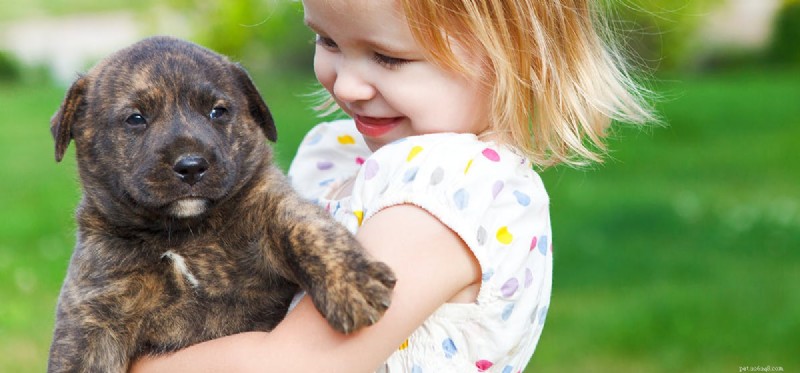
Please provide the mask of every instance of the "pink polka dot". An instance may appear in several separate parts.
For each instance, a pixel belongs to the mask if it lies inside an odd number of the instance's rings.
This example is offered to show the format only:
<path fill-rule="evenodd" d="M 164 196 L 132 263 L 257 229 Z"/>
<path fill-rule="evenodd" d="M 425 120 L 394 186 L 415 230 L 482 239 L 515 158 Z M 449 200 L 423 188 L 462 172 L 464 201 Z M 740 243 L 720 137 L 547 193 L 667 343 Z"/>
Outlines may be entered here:
<path fill-rule="evenodd" d="M 475 363 L 475 364 L 478 369 L 479 372 L 484 372 L 491 368 L 493 365 L 493 363 L 487 360 L 480 360 Z"/>
<path fill-rule="evenodd" d="M 365 161 L 366 160 L 362 157 L 356 157 L 355 162 L 359 165 L 363 165 Z"/>
<path fill-rule="evenodd" d="M 530 247 L 530 251 L 533 251 L 536 247 L 537 249 L 538 238 L 537 236 L 534 236 L 531 242 Z"/>
<path fill-rule="evenodd" d="M 495 162 L 499 162 L 500 161 L 500 157 L 498 153 L 494 150 L 490 148 L 485 148 L 482 153 L 484 157 L 485 157 L 491 161 Z"/>

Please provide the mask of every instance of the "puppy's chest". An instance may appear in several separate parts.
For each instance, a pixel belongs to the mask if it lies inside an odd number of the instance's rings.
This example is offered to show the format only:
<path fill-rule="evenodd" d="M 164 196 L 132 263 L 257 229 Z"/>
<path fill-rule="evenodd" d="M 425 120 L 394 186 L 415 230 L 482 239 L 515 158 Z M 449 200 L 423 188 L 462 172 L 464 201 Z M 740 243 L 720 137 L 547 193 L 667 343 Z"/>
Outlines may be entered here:
<path fill-rule="evenodd" d="M 284 315 L 289 301 L 296 290 L 283 279 L 272 277 L 269 272 L 259 268 L 258 259 L 251 247 L 241 247 L 247 243 L 233 244 L 227 248 L 215 243 L 196 243 L 163 248 L 155 274 L 162 285 L 162 296 L 143 317 L 139 340 L 143 353 L 170 351 L 192 343 L 248 330 L 270 330 Z"/>
<path fill-rule="evenodd" d="M 188 292 L 200 296 L 212 297 L 221 296 L 236 289 L 243 290 L 247 288 L 263 286 L 263 281 L 256 281 L 252 277 L 257 276 L 252 267 L 254 263 L 248 263 L 248 260 L 257 260 L 249 257 L 250 247 L 239 247 L 241 252 L 236 252 L 216 243 L 191 243 L 175 247 L 164 247 L 159 258 L 160 262 L 159 268 L 160 275 L 170 289 L 182 293 Z M 235 245 L 250 245 L 246 243 L 238 243 Z"/>

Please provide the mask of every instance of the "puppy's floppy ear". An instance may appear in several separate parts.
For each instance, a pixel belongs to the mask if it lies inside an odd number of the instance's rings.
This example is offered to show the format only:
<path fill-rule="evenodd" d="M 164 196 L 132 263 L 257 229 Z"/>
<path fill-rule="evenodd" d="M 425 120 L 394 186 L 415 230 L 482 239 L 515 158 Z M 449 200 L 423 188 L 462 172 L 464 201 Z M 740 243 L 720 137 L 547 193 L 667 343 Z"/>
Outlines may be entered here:
<path fill-rule="evenodd" d="M 88 79 L 84 76 L 80 76 L 71 86 L 67 92 L 66 96 L 60 107 L 56 112 L 51 119 L 51 132 L 55 142 L 55 158 L 57 162 L 61 161 L 72 138 L 72 127 L 74 123 L 82 114 L 85 104 L 85 94 Z"/>
<path fill-rule="evenodd" d="M 271 114 L 267 106 L 262 97 L 244 68 L 237 64 L 233 64 L 232 70 L 237 80 L 238 86 L 242 88 L 247 100 L 247 109 L 254 120 L 259 124 L 267 138 L 274 143 L 277 139 L 277 131 Z"/>

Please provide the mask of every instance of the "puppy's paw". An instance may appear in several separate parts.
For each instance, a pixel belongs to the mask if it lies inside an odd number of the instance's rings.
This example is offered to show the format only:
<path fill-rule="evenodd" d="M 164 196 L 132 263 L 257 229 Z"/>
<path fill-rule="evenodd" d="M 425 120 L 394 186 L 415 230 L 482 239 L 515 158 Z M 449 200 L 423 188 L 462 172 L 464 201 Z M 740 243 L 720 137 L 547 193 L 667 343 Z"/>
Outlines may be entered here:
<path fill-rule="evenodd" d="M 329 266 L 329 270 L 324 283 L 312 288 L 311 295 L 315 305 L 335 330 L 346 334 L 376 323 L 388 308 L 391 301 L 391 293 L 396 281 L 394 274 L 386 264 L 368 258 L 362 252 L 353 250 L 341 261 L 336 261 L 337 265 Z"/>

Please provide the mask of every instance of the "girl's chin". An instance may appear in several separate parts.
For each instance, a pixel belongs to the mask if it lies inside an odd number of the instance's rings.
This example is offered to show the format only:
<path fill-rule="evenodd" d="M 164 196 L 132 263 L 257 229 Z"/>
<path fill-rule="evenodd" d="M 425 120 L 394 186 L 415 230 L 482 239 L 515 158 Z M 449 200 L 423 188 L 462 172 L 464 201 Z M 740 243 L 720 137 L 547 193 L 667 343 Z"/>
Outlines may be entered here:
<path fill-rule="evenodd" d="M 365 142 L 367 146 L 370 150 L 371 152 L 375 152 L 379 149 L 385 145 L 385 143 L 369 139 L 370 138 L 364 138 Z"/>

